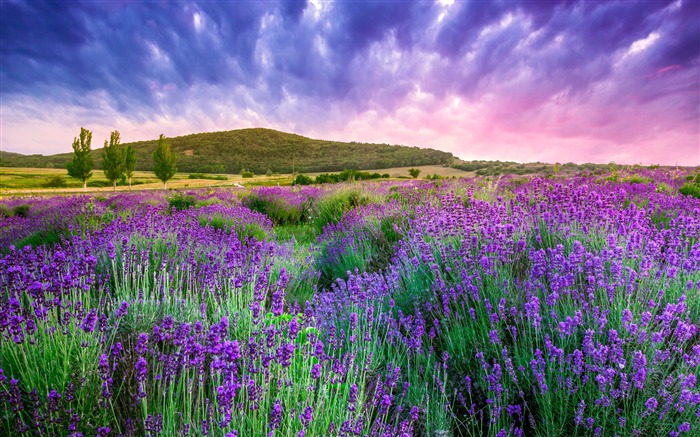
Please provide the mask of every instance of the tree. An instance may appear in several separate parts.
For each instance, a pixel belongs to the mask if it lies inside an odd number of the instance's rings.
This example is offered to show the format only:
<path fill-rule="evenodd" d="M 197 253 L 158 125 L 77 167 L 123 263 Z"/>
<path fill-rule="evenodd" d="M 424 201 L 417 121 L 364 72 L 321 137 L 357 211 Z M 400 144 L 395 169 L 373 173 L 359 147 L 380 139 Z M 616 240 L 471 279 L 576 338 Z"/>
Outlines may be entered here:
<path fill-rule="evenodd" d="M 125 171 L 125 161 L 124 156 L 119 149 L 120 137 L 119 131 L 116 130 L 111 133 L 109 143 L 105 140 L 104 145 L 104 149 L 102 153 L 103 161 L 103 169 L 105 176 L 113 185 L 113 190 L 116 190 L 117 181 L 122 177 Z"/>
<path fill-rule="evenodd" d="M 162 133 L 158 140 L 158 145 L 153 155 L 154 163 L 154 168 L 153 170 L 155 174 L 164 184 L 164 189 L 167 189 L 167 181 L 171 179 L 176 172 L 176 158 L 171 150 L 171 146 Z"/>
<path fill-rule="evenodd" d="M 408 171 L 411 177 L 415 179 L 416 178 L 417 178 L 421 171 L 419 170 L 421 169 L 414 168 L 410 168 Z"/>
<path fill-rule="evenodd" d="M 82 127 L 79 138 L 74 138 L 73 145 L 72 145 L 74 152 L 73 160 L 67 164 L 68 176 L 81 180 L 85 191 L 87 190 L 86 186 L 87 180 L 92 176 L 93 160 L 91 153 L 91 148 L 92 132 Z"/>
<path fill-rule="evenodd" d="M 131 189 L 131 183 L 136 163 L 136 156 L 135 151 L 132 144 L 128 144 L 124 150 L 124 175 L 128 178 L 129 189 Z"/>

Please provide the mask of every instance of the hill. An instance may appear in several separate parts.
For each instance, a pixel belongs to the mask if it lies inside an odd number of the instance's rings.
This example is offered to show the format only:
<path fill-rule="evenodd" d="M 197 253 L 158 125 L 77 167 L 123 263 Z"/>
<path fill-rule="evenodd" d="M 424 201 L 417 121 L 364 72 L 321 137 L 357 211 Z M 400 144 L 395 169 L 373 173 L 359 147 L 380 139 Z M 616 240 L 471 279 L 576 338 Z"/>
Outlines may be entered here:
<path fill-rule="evenodd" d="M 240 173 L 242 168 L 262 175 L 269 170 L 275 173 L 308 172 L 329 172 L 347 169 L 365 170 L 407 166 L 450 164 L 453 157 L 451 153 L 430 149 L 395 145 L 319 140 L 263 128 L 254 128 L 217 132 L 201 133 L 169 138 L 178 160 L 178 171 L 185 172 L 218 173 Z M 72 153 L 43 156 L 2 152 L 0 167 L 64 168 L 72 158 Z M 136 170 L 151 170 L 153 164 L 152 155 L 158 140 L 132 142 L 137 154 Z M 98 140 L 93 145 L 93 155 L 96 169 L 101 169 L 102 149 Z"/>

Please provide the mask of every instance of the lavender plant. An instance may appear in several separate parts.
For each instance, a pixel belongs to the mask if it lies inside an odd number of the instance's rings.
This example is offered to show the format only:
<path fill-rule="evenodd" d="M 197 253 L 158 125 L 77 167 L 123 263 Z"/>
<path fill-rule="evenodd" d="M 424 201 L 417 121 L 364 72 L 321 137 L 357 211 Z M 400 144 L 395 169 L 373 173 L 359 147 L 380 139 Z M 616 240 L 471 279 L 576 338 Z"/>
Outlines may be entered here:
<path fill-rule="evenodd" d="M 98 197 L 4 199 L 2 211 L 28 204 L 24 215 L 3 214 L 0 223 L 0 434 L 16 435 L 415 436 L 452 435 L 692 435 L 697 432 L 700 402 L 697 379 L 700 368 L 700 200 L 678 194 L 684 176 L 655 170 L 605 177 L 416 181 L 296 189 L 282 187 L 257 189 L 239 201 L 238 193 L 224 189 L 187 192 L 189 208 L 173 211 L 164 192 L 130 192 Z"/>

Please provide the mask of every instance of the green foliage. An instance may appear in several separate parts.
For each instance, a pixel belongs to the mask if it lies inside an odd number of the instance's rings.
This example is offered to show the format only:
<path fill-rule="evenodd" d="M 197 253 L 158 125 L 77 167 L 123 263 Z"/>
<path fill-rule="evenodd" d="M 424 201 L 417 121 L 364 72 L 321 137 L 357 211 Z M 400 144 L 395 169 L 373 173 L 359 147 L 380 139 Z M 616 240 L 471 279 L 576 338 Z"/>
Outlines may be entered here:
<path fill-rule="evenodd" d="M 316 175 L 315 182 L 316 184 L 335 183 L 339 182 L 339 175 L 337 174 L 331 174 L 325 173 L 317 176 Z"/>
<path fill-rule="evenodd" d="M 245 170 L 242 170 L 241 172 L 241 176 L 244 178 L 252 178 L 255 176 L 254 172 Z"/>
<path fill-rule="evenodd" d="M 680 194 L 693 197 L 700 199 L 700 171 L 694 175 L 690 175 L 686 176 L 686 181 L 683 186 L 679 189 Z"/>
<path fill-rule="evenodd" d="M 116 189 L 116 185 L 123 175 L 125 171 L 125 158 L 119 149 L 120 137 L 119 131 L 111 131 L 109 143 L 105 139 L 102 155 L 102 163 L 103 171 L 107 180 L 111 183 L 114 189 Z"/>
<path fill-rule="evenodd" d="M 301 245 L 309 245 L 315 241 L 316 236 L 312 227 L 304 224 L 294 224 L 290 225 L 280 225 L 273 228 L 278 241 L 283 242 L 292 240 Z"/>
<path fill-rule="evenodd" d="M 52 246 L 61 242 L 64 238 L 66 239 L 70 237 L 70 231 L 65 226 L 56 226 L 54 227 L 49 227 L 35 232 L 24 238 L 15 244 L 17 248 L 22 248 L 28 246 L 35 248 L 42 245 Z"/>
<path fill-rule="evenodd" d="M 381 175 L 381 178 L 390 178 L 390 175 L 387 173 L 385 173 Z"/>
<path fill-rule="evenodd" d="M 125 146 L 124 151 L 124 174 L 126 177 L 130 187 L 132 184 L 132 180 L 136 165 L 137 159 L 133 144 L 130 143 Z"/>
<path fill-rule="evenodd" d="M 672 189 L 668 184 L 661 182 L 656 186 L 656 190 L 654 190 L 658 193 L 661 193 L 670 194 L 672 190 Z"/>
<path fill-rule="evenodd" d="M 315 206 L 315 217 L 313 223 L 315 229 L 319 232 L 329 223 L 337 223 L 342 217 L 344 213 L 359 206 L 366 205 L 376 201 L 375 197 L 357 188 L 352 187 L 335 191 L 320 199 Z"/>
<path fill-rule="evenodd" d="M 302 174 L 298 174 L 295 179 L 294 181 L 294 185 L 310 185 L 314 182 L 312 178 L 308 176 Z"/>
<path fill-rule="evenodd" d="M 170 142 L 161 134 L 158 141 L 158 145 L 153 154 L 153 159 L 154 165 L 153 170 L 155 174 L 163 183 L 165 189 L 166 187 L 167 181 L 171 179 L 177 171 L 176 166 L 176 157 L 172 152 Z"/>
<path fill-rule="evenodd" d="M 441 176 L 437 174 L 432 175 L 428 174 L 429 175 L 426 175 L 425 179 L 430 180 L 437 180 L 446 179 L 446 177 L 445 176 Z"/>
<path fill-rule="evenodd" d="M 415 179 L 419 176 L 420 172 L 421 172 L 420 169 L 414 168 L 410 168 L 408 171 L 410 176 Z"/>
<path fill-rule="evenodd" d="M 199 179 L 214 180 L 225 181 L 229 179 L 225 176 L 221 175 L 211 175 L 199 173 L 193 173 L 188 176 L 188 179 Z"/>
<path fill-rule="evenodd" d="M 82 181 L 84 189 L 86 189 L 86 182 L 92 175 L 92 170 L 94 165 L 91 153 L 91 148 L 92 132 L 86 129 L 81 127 L 81 131 L 79 137 L 74 138 L 73 146 L 73 160 L 67 164 L 67 168 L 69 176 Z"/>
<path fill-rule="evenodd" d="M 652 222 L 656 227 L 658 229 L 670 229 L 670 223 L 672 216 L 670 212 L 666 211 L 655 211 L 650 217 Z"/>
<path fill-rule="evenodd" d="M 30 209 L 30 205 L 24 204 L 20 205 L 18 205 L 13 208 L 13 215 L 15 215 L 19 217 L 27 217 L 29 209 Z"/>
<path fill-rule="evenodd" d="M 168 205 L 170 212 L 174 208 L 178 211 L 183 211 L 195 206 L 197 202 L 195 197 L 191 195 L 185 195 L 181 193 L 177 193 L 168 199 Z"/>
<path fill-rule="evenodd" d="M 624 179 L 624 182 L 627 182 L 633 184 L 646 184 L 651 182 L 651 178 L 644 177 L 634 174 Z"/>
<path fill-rule="evenodd" d="M 14 215 L 14 211 L 6 205 L 4 204 L 0 204 L 0 219 L 3 218 L 13 217 Z"/>
<path fill-rule="evenodd" d="M 265 214 L 270 218 L 275 225 L 294 225 L 302 223 L 306 221 L 307 213 L 305 206 L 300 207 L 291 205 L 281 198 L 273 198 L 265 196 L 259 196 L 256 192 L 252 192 L 243 199 L 243 204 L 252 210 Z"/>
<path fill-rule="evenodd" d="M 699 199 L 700 199 L 700 184 L 696 183 L 692 183 L 686 182 L 679 190 L 680 194 L 693 197 Z"/>
<path fill-rule="evenodd" d="M 338 181 L 354 181 L 367 180 L 377 178 L 381 177 L 378 173 L 374 173 L 375 177 L 368 172 L 363 171 L 346 169 L 341 172 L 338 176 Z"/>
<path fill-rule="evenodd" d="M 50 177 L 42 184 L 42 186 L 48 188 L 62 188 L 67 186 L 66 182 L 62 175 L 55 175 Z"/>
<path fill-rule="evenodd" d="M 245 243 L 249 240 L 262 241 L 268 237 L 267 232 L 258 223 L 251 223 L 241 224 L 235 218 L 227 217 L 219 213 L 216 213 L 210 217 L 206 216 L 199 216 L 198 219 L 199 224 L 203 227 L 210 226 L 215 229 L 228 233 L 234 232 L 242 243 Z"/>

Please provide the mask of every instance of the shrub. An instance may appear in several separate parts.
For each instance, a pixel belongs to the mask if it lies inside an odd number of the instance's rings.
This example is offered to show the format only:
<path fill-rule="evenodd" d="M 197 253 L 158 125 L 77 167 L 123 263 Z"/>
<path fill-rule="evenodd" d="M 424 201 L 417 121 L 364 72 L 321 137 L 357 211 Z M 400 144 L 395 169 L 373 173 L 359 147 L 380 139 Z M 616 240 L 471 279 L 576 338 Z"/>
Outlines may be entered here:
<path fill-rule="evenodd" d="M 679 192 L 684 195 L 693 197 L 699 199 L 700 199 L 700 184 L 686 182 L 680 189 Z"/>
<path fill-rule="evenodd" d="M 245 170 L 242 170 L 241 173 L 242 177 L 245 178 L 252 178 L 255 176 L 254 172 Z"/>
<path fill-rule="evenodd" d="M 67 186 L 66 182 L 62 175 L 54 175 L 46 180 L 43 184 L 44 187 L 49 188 L 62 188 Z"/>
<path fill-rule="evenodd" d="M 14 210 L 5 205 L 4 204 L 0 204 L 0 218 L 6 217 L 10 217 L 14 216 Z"/>
<path fill-rule="evenodd" d="M 195 206 L 196 202 L 196 198 L 191 195 L 185 195 L 178 193 L 168 199 L 168 204 L 170 212 L 174 208 L 179 211 L 186 210 L 190 208 Z"/>
<path fill-rule="evenodd" d="M 21 204 L 23 205 L 18 205 L 13 208 L 14 215 L 18 216 L 19 217 L 27 217 L 30 206 L 26 204 Z"/>
<path fill-rule="evenodd" d="M 100 188 L 105 187 L 112 187 L 112 183 L 110 181 L 104 180 L 93 180 L 87 182 L 87 186 L 90 187 Z"/>
<path fill-rule="evenodd" d="M 225 176 L 219 175 L 210 175 L 199 173 L 193 173 L 188 176 L 188 179 L 197 179 L 218 180 L 225 181 L 229 179 Z"/>
<path fill-rule="evenodd" d="M 329 174 L 325 173 L 327 174 L 321 174 L 317 176 L 316 175 L 315 183 L 317 184 L 332 183 L 338 183 L 339 181 L 339 175 L 337 174 Z"/>
<path fill-rule="evenodd" d="M 381 178 L 390 178 L 390 175 L 387 173 L 385 173 L 381 175 Z"/>
<path fill-rule="evenodd" d="M 670 194 L 672 190 L 670 186 L 667 184 L 662 182 L 657 185 L 656 190 L 657 193 L 661 193 Z"/>
<path fill-rule="evenodd" d="M 418 177 L 421 172 L 420 169 L 414 168 L 410 168 L 408 171 L 410 176 L 415 179 L 416 178 Z"/>
<path fill-rule="evenodd" d="M 363 172 L 363 171 L 347 169 L 343 171 L 338 175 L 338 181 L 346 181 L 355 180 L 355 181 L 372 179 L 369 172 Z"/>
<path fill-rule="evenodd" d="M 298 174 L 295 179 L 294 181 L 294 185 L 309 185 L 313 184 L 313 181 L 311 177 L 302 174 Z"/>
<path fill-rule="evenodd" d="M 633 184 L 645 184 L 651 182 L 651 179 L 637 175 L 635 174 L 625 179 L 625 181 L 630 183 Z"/>

